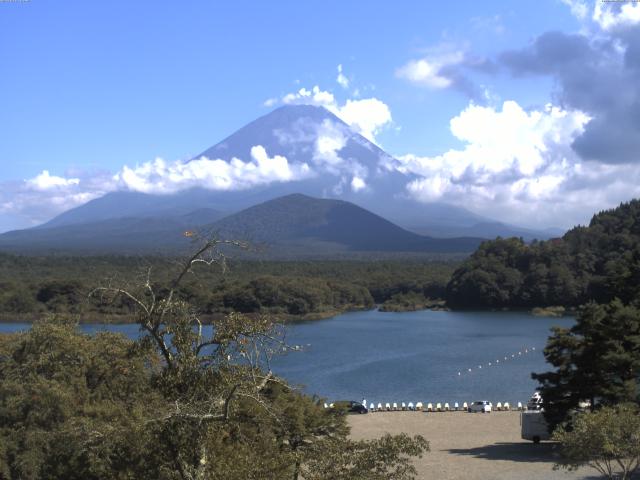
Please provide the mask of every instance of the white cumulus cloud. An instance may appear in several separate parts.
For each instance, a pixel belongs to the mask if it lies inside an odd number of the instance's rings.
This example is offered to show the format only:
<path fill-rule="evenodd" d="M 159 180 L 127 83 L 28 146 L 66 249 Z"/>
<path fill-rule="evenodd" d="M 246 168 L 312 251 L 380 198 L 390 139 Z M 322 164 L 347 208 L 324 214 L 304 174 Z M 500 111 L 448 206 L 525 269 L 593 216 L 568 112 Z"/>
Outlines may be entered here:
<path fill-rule="evenodd" d="M 560 0 L 563 4 L 567 5 L 570 9 L 572 14 L 577 18 L 581 20 L 587 18 L 590 8 L 588 2 L 585 0 Z M 600 0 L 596 0 L 599 2 Z"/>
<path fill-rule="evenodd" d="M 375 143 L 376 136 L 381 132 L 383 128 L 392 122 L 392 117 L 389 107 L 383 102 L 376 98 L 369 98 L 358 100 L 347 100 L 344 105 L 330 108 L 336 115 L 348 124 L 364 137 Z"/>
<path fill-rule="evenodd" d="M 338 74 L 336 80 L 337 83 L 341 86 L 346 89 L 349 87 L 350 82 L 348 78 L 344 75 L 343 70 L 342 64 L 339 64 L 337 68 Z"/>
<path fill-rule="evenodd" d="M 115 185 L 111 176 L 104 172 L 83 172 L 79 175 L 67 176 L 52 175 L 47 169 L 32 178 L 21 181 L 13 181 L 0 184 L 0 215 L 11 215 L 18 220 L 13 223 L 22 227 L 28 227 L 41 223 L 62 212 L 81 205 L 114 189 Z"/>
<path fill-rule="evenodd" d="M 351 98 L 343 102 L 338 101 L 332 92 L 323 90 L 317 85 L 309 89 L 303 87 L 296 91 L 285 95 L 279 100 L 284 104 L 305 104 L 321 106 L 332 112 L 351 127 L 355 131 L 374 143 L 378 143 L 376 137 L 387 127 L 392 123 L 392 116 L 388 105 L 375 97 L 367 98 Z M 274 106 L 270 99 L 265 102 L 265 106 Z"/>
<path fill-rule="evenodd" d="M 570 8 L 571 12 L 576 18 L 585 23 L 592 22 L 604 31 L 609 32 L 634 26 L 640 24 L 640 3 L 636 0 L 614 0 L 610 1 L 602 0 L 559 0 Z"/>
<path fill-rule="evenodd" d="M 463 62 L 465 57 L 462 51 L 453 51 L 455 52 L 440 53 L 418 59 L 411 60 L 401 67 L 396 70 L 396 76 L 405 79 L 414 84 L 435 89 L 441 89 L 451 87 L 453 80 L 443 73 L 443 69 L 447 67 L 459 64 Z"/>
<path fill-rule="evenodd" d="M 622 26 L 622 28 L 640 24 L 640 3 L 635 1 L 623 2 L 604 2 L 597 0 L 594 7 L 592 18 L 603 30 L 612 30 Z"/>
<path fill-rule="evenodd" d="M 113 178 L 121 188 L 148 193 L 156 193 L 167 194 L 194 187 L 200 187 L 215 190 L 237 190 L 250 188 L 256 185 L 274 182 L 284 182 L 305 178 L 314 174 L 306 163 L 290 163 L 286 157 L 278 155 L 270 158 L 263 146 L 258 145 L 251 148 L 251 161 L 234 158 L 228 161 L 203 157 L 186 162 L 167 162 L 160 158 L 133 168 L 126 166 Z"/>
<path fill-rule="evenodd" d="M 314 146 L 313 159 L 317 164 L 323 164 L 332 167 L 336 167 L 344 162 L 344 159 L 339 155 L 339 151 L 345 147 L 348 139 L 347 132 L 344 131 L 344 126 L 326 118 L 316 129 Z"/>
<path fill-rule="evenodd" d="M 58 176 L 51 176 L 48 170 L 43 170 L 40 174 L 33 178 L 25 181 L 29 186 L 36 190 L 44 191 L 54 189 L 63 189 L 67 187 L 78 185 L 80 181 L 78 178 L 66 178 Z"/>
<path fill-rule="evenodd" d="M 354 192 L 357 192 L 366 188 L 366 184 L 365 180 L 355 175 L 352 179 L 351 183 L 351 187 Z"/>
<path fill-rule="evenodd" d="M 303 87 L 296 92 L 287 94 L 282 98 L 282 103 L 289 104 L 302 103 L 323 106 L 330 106 L 335 104 L 335 98 L 333 94 L 327 91 L 323 91 L 316 85 L 310 90 Z"/>
<path fill-rule="evenodd" d="M 464 144 L 462 148 L 452 149 L 434 157 L 423 157 L 411 154 L 398 157 L 397 170 L 415 178 L 407 183 L 408 193 L 416 199 L 427 202 L 444 201 L 460 205 L 487 216 L 521 224 L 552 224 L 561 218 L 573 221 L 578 219 L 577 212 L 583 215 L 590 205 L 595 210 L 601 208 L 584 188 L 589 176 L 605 167 L 582 162 L 570 146 L 591 119 L 583 112 L 566 110 L 549 104 L 543 109 L 527 111 L 514 101 L 506 101 L 501 109 L 471 104 L 450 122 L 451 133 Z M 637 178 L 637 173 L 629 171 L 629 178 Z"/>
<path fill-rule="evenodd" d="M 263 184 L 293 181 L 310 177 L 316 174 L 306 162 L 289 162 L 286 157 L 279 155 L 270 156 L 263 146 L 257 144 L 251 148 L 249 161 L 234 158 L 228 161 L 203 157 L 186 162 L 182 161 L 169 162 L 159 158 L 133 167 L 125 166 L 115 174 L 104 172 L 83 172 L 79 175 L 69 176 L 52 175 L 47 169 L 34 177 L 18 182 L 5 182 L 0 185 L 0 215 L 11 215 L 21 219 L 20 225 L 31 226 L 45 221 L 58 214 L 116 190 L 127 190 L 153 194 L 168 194 L 195 187 L 217 190 L 240 190 Z"/>

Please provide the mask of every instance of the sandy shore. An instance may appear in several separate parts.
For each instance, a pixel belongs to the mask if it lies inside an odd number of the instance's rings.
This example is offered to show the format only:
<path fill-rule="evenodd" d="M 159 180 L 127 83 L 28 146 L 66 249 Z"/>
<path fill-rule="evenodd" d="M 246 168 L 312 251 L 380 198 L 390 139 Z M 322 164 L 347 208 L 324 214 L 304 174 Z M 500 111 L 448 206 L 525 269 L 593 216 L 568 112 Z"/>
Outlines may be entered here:
<path fill-rule="evenodd" d="M 421 479 L 451 480 L 455 479 L 476 480 L 568 480 L 598 478 L 595 470 L 585 468 L 577 472 L 553 471 L 555 455 L 553 444 L 544 442 L 538 445 L 520 439 L 520 421 L 518 412 L 495 412 L 488 414 L 456 412 L 443 413 L 399 412 L 385 412 L 349 416 L 353 439 L 369 439 L 388 433 L 395 434 L 404 432 L 411 435 L 422 434 L 430 443 L 431 451 L 414 462 Z"/>

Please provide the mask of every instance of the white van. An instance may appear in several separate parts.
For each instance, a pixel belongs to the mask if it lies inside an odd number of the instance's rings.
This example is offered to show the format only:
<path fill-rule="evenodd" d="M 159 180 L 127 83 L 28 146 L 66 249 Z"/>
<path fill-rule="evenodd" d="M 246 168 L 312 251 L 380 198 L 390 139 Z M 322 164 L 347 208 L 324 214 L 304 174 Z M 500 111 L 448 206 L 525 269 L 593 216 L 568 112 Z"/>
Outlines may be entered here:
<path fill-rule="evenodd" d="M 546 420 L 545 419 L 542 411 L 537 410 L 522 411 L 520 418 L 521 428 L 521 438 L 523 439 L 532 441 L 537 444 L 542 440 L 549 440 L 551 437 Z"/>

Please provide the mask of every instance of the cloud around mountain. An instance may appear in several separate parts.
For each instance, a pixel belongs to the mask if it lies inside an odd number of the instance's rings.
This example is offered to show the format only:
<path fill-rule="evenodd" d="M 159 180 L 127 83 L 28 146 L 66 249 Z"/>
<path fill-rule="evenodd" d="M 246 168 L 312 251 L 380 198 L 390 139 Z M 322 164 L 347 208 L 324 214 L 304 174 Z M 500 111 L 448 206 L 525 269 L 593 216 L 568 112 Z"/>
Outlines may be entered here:
<path fill-rule="evenodd" d="M 351 125 L 325 111 L 317 119 L 303 115 L 252 132 L 229 154 L 226 143 L 217 144 L 216 149 L 189 160 L 166 161 L 160 158 L 133 166 L 124 166 L 115 175 L 104 172 L 78 172 L 72 177 L 55 176 L 45 171 L 33 178 L 8 185 L 0 195 L 0 212 L 18 213 L 30 219 L 30 226 L 47 220 L 54 215 L 78 206 L 106 193 L 116 191 L 131 191 L 152 194 L 170 194 L 194 188 L 201 188 L 214 191 L 239 191 L 272 184 L 302 181 L 314 177 L 334 178 L 325 193 L 331 196 L 340 196 L 347 190 L 358 192 L 367 190 L 370 168 L 357 159 L 358 155 L 341 155 L 351 141 L 370 153 L 371 146 L 355 132 L 366 130 L 371 134 L 378 124 L 374 117 L 368 121 L 361 117 L 370 107 L 369 98 L 358 102 L 346 103 L 340 107 Z M 269 142 L 264 145 L 256 142 L 261 138 Z"/>
<path fill-rule="evenodd" d="M 640 195 L 640 4 L 576 0 L 562 0 L 583 25 L 579 33 L 543 32 L 529 44 L 485 58 L 475 54 L 469 46 L 441 45 L 398 66 L 395 76 L 418 87 L 462 92 L 470 102 L 449 121 L 451 136 L 459 145 L 424 156 L 408 148 L 394 158 L 384 155 L 377 164 L 366 163 L 343 151 L 354 131 L 379 146 L 381 135 L 394 124 L 390 107 L 378 97 L 362 98 L 342 65 L 337 67 L 336 93 L 318 86 L 304 87 L 267 100 L 267 106 L 307 104 L 323 106 L 343 121 L 301 122 L 273 132 L 280 146 L 289 145 L 286 153 L 262 141 L 253 142 L 245 152 L 229 159 L 221 155 L 207 155 L 190 161 L 157 159 L 132 166 L 124 166 L 117 172 L 72 172 L 58 176 L 45 171 L 30 179 L 4 183 L 0 191 L 0 214 L 21 215 L 31 225 L 111 191 L 130 190 L 151 193 L 170 193 L 194 187 L 225 191 L 247 189 L 273 184 L 282 184 L 326 176 L 332 183 L 323 194 L 340 197 L 346 193 L 406 195 L 424 202 L 441 201 L 468 208 L 505 221 L 533 225 L 569 225 L 586 222 L 591 213 Z M 529 105 L 513 99 L 499 100 L 477 80 L 506 77 L 515 82 L 523 78 L 552 78 L 555 86 L 549 105 Z M 394 188 L 381 193 L 374 179 L 383 175 L 394 175 Z"/>
<path fill-rule="evenodd" d="M 347 124 L 355 131 L 370 141 L 377 144 L 376 137 L 385 128 L 391 124 L 392 120 L 391 112 L 387 104 L 375 97 L 362 99 L 349 98 L 342 104 L 338 102 L 333 93 L 321 89 L 317 85 L 310 89 L 302 87 L 297 91 L 285 95 L 280 99 L 270 99 L 266 102 L 269 107 L 281 103 L 287 105 L 299 104 L 321 106 L 333 113 Z M 349 84 L 340 67 L 337 81 L 343 86 Z"/>
<path fill-rule="evenodd" d="M 155 194 L 168 194 L 196 187 L 220 191 L 249 189 L 255 186 L 275 182 L 286 182 L 304 179 L 314 174 L 307 163 L 290 162 L 285 156 L 279 155 L 270 156 L 262 145 L 254 145 L 250 151 L 251 159 L 246 161 L 234 157 L 230 161 L 201 157 L 188 161 L 166 162 L 160 158 L 133 168 L 125 166 L 114 178 L 115 183 L 122 189 Z"/>

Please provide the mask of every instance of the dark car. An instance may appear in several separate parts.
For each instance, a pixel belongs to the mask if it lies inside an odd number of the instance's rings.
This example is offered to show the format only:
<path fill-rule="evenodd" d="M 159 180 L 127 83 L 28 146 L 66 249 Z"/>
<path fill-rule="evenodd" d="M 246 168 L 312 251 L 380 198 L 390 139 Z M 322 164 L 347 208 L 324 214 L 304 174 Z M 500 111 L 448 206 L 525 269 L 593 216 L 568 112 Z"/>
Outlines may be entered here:
<path fill-rule="evenodd" d="M 332 404 L 332 408 L 341 411 L 345 413 L 353 413 L 364 414 L 368 413 L 368 409 L 362 403 L 354 401 L 337 401 Z"/>

